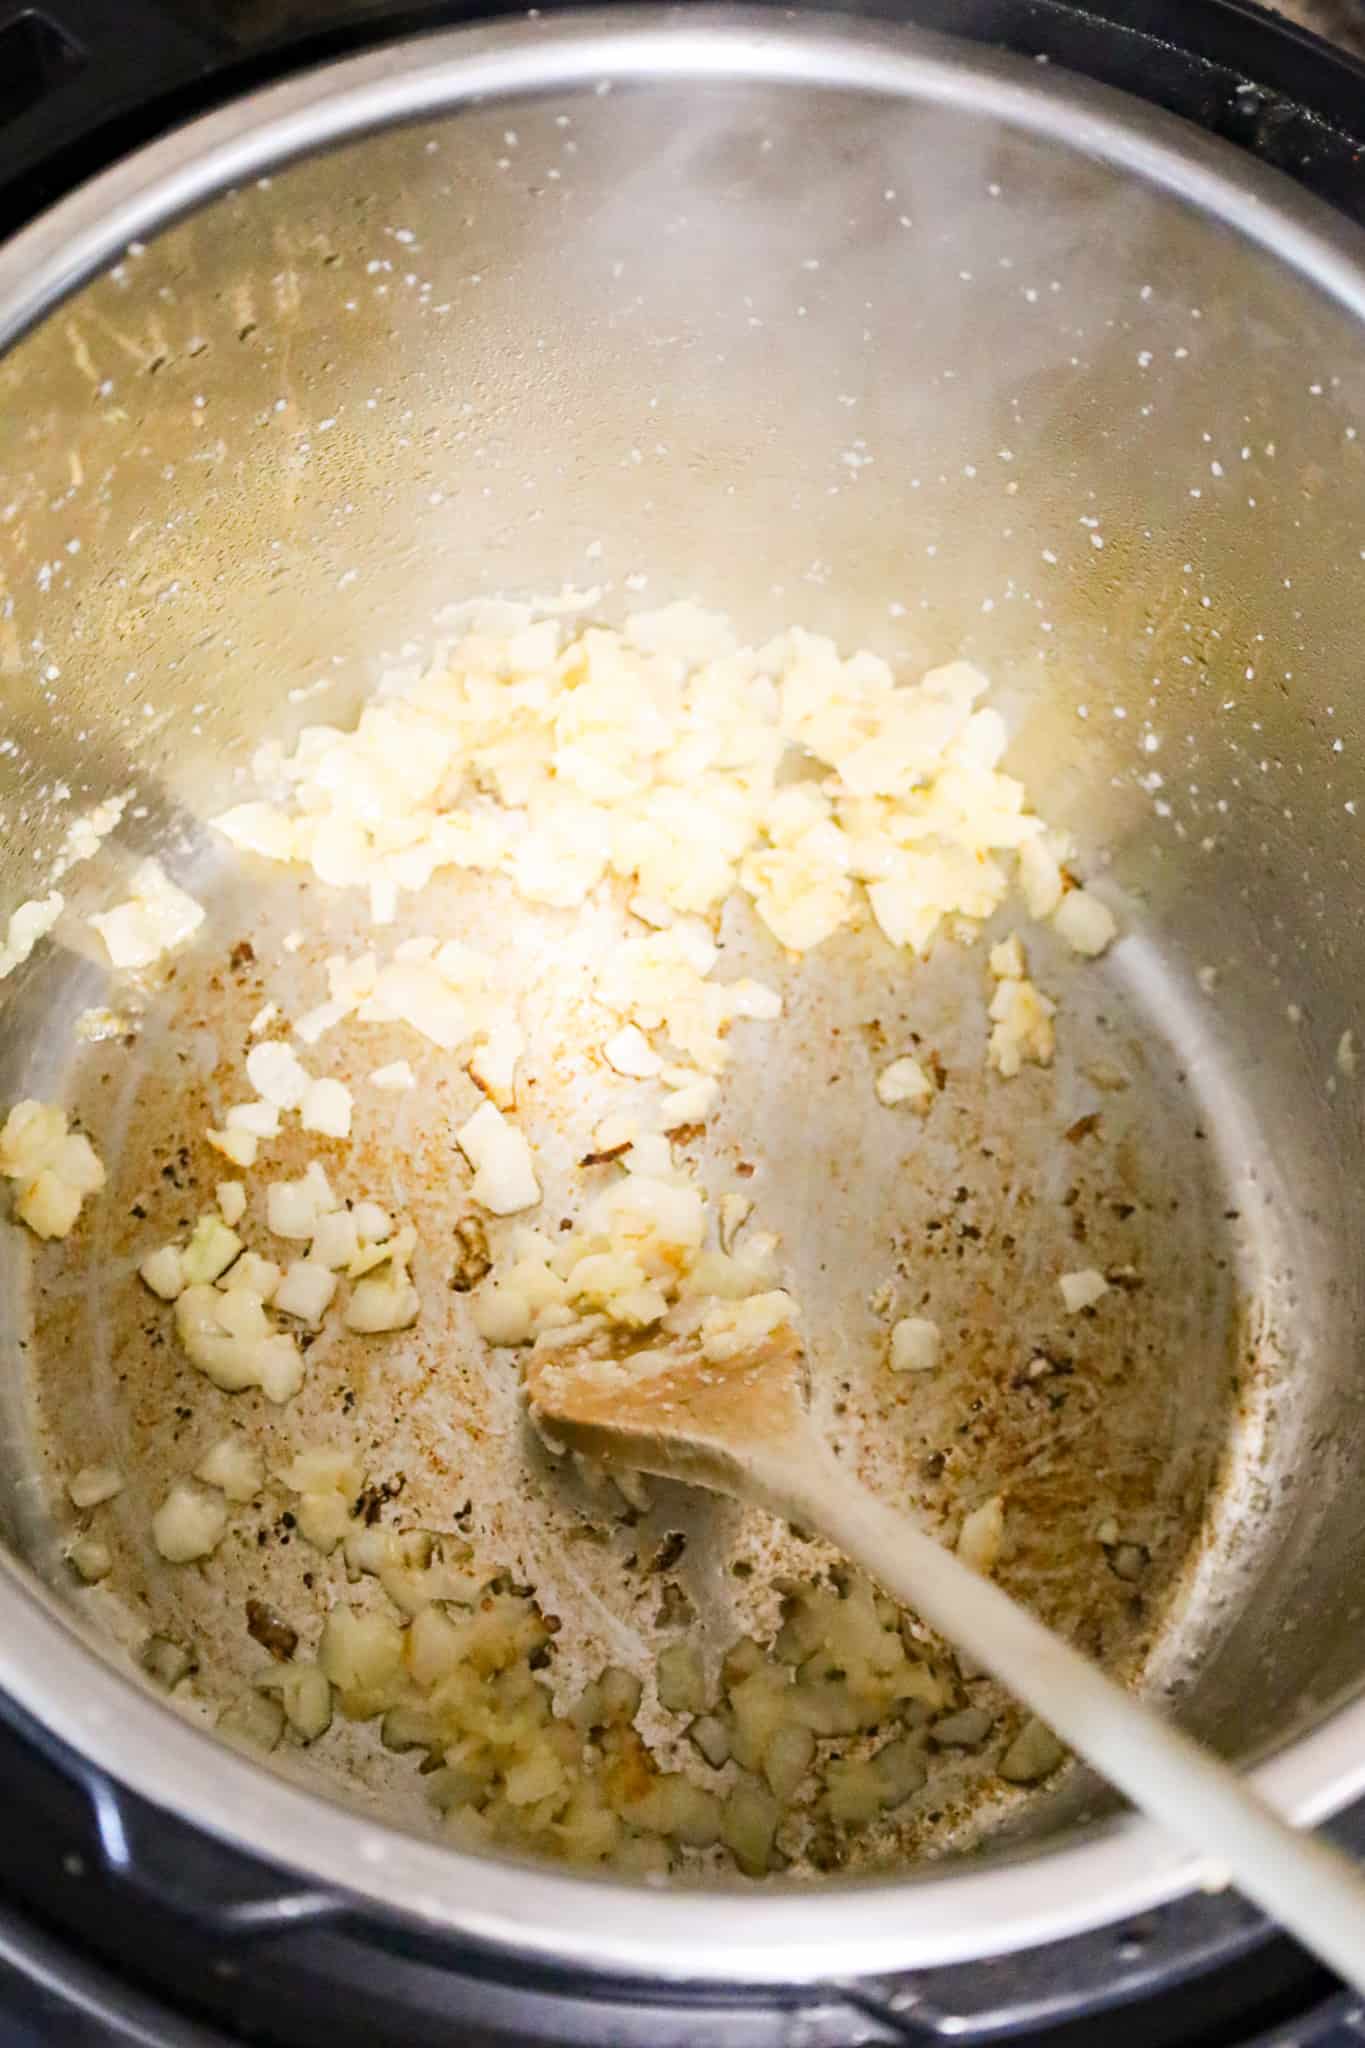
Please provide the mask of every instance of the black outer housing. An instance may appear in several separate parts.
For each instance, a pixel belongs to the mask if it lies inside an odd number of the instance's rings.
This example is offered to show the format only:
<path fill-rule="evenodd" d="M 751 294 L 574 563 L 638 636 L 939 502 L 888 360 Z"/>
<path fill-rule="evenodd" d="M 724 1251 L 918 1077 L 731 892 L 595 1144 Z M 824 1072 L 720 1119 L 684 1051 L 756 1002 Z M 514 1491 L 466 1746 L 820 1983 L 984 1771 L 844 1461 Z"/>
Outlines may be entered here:
<path fill-rule="evenodd" d="M 213 2048 L 230 2041 L 374 2048 L 510 2048 L 525 2042 L 659 2048 L 855 2048 L 855 2044 L 1044 2041 L 1060 2048 L 1337 2048 L 1365 2040 L 1365 2019 L 1328 1976 L 1233 1897 L 1197 1897 L 1117 1928 L 996 1962 L 800 1992 L 601 1983 L 413 1933 L 320 1896 L 103 1781 L 0 1695 L 0 2048 L 137 2042 Z M 416 31 L 525 11 L 520 4 L 360 6 L 304 34 L 245 48 L 206 0 L 0 0 L 0 239 L 127 151 L 210 108 L 294 72 Z M 1365 222 L 1365 66 L 1245 0 L 869 0 L 845 11 L 910 23 L 1059 64 L 1178 114 L 1281 170 L 1355 220 Z M 1332 1831 L 1365 1858 L 1365 1806 Z M 839 10 L 797 0 L 792 12 Z"/>

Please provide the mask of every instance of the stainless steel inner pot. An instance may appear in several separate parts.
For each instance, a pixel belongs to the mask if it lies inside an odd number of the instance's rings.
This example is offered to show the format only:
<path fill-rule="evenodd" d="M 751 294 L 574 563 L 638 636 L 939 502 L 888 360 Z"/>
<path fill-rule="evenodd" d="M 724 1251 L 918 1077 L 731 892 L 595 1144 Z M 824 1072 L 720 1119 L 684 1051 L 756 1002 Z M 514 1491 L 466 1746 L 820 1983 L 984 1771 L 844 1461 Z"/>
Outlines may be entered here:
<path fill-rule="evenodd" d="M 74 806 L 137 785 L 116 852 L 71 888 L 78 908 L 112 894 L 130 855 L 151 850 L 244 917 L 279 914 L 218 868 L 203 826 L 260 740 L 346 711 L 452 598 L 599 584 L 607 616 L 648 599 L 700 595 L 757 635 L 796 620 L 916 668 L 964 652 L 993 674 L 1016 729 L 1012 759 L 1042 811 L 1070 828 L 1126 920 L 1123 946 L 1076 1012 L 1075 1072 L 1118 1032 L 1145 1073 L 1113 1167 L 1174 1204 L 1147 1238 L 1153 1470 L 1189 1483 L 1187 1542 L 1136 1670 L 1191 1725 L 1306 1820 L 1365 1789 L 1359 1586 L 1361 1115 L 1342 1034 L 1359 1028 L 1357 600 L 1365 594 L 1360 240 L 1285 185 L 1175 123 L 1052 72 L 906 32 L 700 11 L 507 24 L 403 44 L 262 93 L 177 132 L 75 194 L 0 254 L 0 672 L 4 688 L 3 871 L 6 909 L 40 888 Z M 103 1370 L 76 1315 L 30 1375 L 28 1249 L 7 1234 L 0 1685 L 114 1777 L 292 1871 L 440 1927 L 580 1967 L 759 1982 L 951 1962 L 1056 1937 L 1178 1894 L 1195 1865 L 1145 1823 L 1103 1814 L 1082 1779 L 1021 1816 L 978 1852 L 898 1880 L 671 1894 L 467 1856 L 226 1752 L 131 1678 L 59 1563 L 47 1459 L 52 1434 L 78 1448 Z M 104 985 L 73 930 L 5 984 L 0 1100 L 72 1081 L 71 1019 Z M 107 1238 L 83 1284 L 91 1300 L 129 1247 Z M 1110 1397 L 1140 1435 L 1142 1379 Z"/>

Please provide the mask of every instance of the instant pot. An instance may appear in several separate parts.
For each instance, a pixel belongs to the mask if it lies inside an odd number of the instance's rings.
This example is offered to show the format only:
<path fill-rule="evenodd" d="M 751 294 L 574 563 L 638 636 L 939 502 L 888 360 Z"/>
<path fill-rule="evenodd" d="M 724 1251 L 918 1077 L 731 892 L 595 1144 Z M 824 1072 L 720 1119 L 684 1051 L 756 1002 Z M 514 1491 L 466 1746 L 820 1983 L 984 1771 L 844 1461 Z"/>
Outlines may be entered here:
<path fill-rule="evenodd" d="M 1031 2041 L 1334 2047 L 1365 2035 L 1365 2018 L 1322 1972 L 1232 1895 L 1199 1889 L 1139 1831 L 1088 1851 L 1130 1909 L 1099 1928 L 1063 1932 L 1041 1857 L 1035 1935 L 1020 1896 L 1025 1844 L 977 1889 L 983 1923 L 933 1961 L 932 1909 L 904 1941 L 917 1966 L 893 1969 L 897 1935 L 886 1904 L 808 1897 L 788 1936 L 766 1905 L 750 1924 L 744 1899 L 727 1901 L 709 1953 L 695 1902 L 675 1908 L 679 1947 L 670 1948 L 662 1898 L 631 1914 L 610 1891 L 558 1891 L 552 1915 L 537 1876 L 503 1872 L 457 1911 L 415 1894 L 433 1859 L 380 1849 L 364 1869 L 299 1838 L 295 1795 L 265 1779 L 232 1827 L 210 1819 L 194 1779 L 198 1751 L 167 1729 L 163 1756 L 149 1754 L 141 1705 L 124 1730 L 82 1696 L 90 1652 L 46 1620 L 6 1646 L 12 1682 L 0 1699 L 0 1766 L 9 1823 L 0 1831 L 0 2031 L 14 2040 L 209 2042 L 587 2042 L 853 2048 L 853 2043 Z M 223 188 L 268 180 L 278 164 L 437 112 L 473 91 L 497 96 L 504 61 L 537 91 L 537 47 L 551 52 L 546 80 L 613 87 L 633 66 L 688 75 L 819 85 L 841 34 L 837 18 L 772 13 L 783 40 L 769 48 L 762 14 L 733 23 L 705 12 L 567 18 L 491 7 L 463 16 L 443 8 L 369 12 L 266 37 L 267 12 L 68 1 L 0 10 L 0 227 L 25 259 L 0 268 L 0 340 L 15 341 L 96 270 Z M 1306 293 L 1349 301 L 1350 247 L 1336 259 L 1327 208 L 1365 223 L 1365 69 L 1319 40 L 1236 0 L 1087 4 L 1066 0 L 913 1 L 863 10 L 878 28 L 847 62 L 864 86 L 898 46 L 874 38 L 903 25 L 909 61 L 934 74 L 939 104 L 974 108 L 981 94 L 1028 126 L 1026 59 L 1059 74 L 1044 127 L 1060 149 L 1125 169 L 1195 215 L 1217 215 L 1225 248 L 1242 237 L 1275 253 Z M 1337 1722 L 1270 1766 L 1279 1793 L 1365 1857 L 1365 1808 L 1322 1788 L 1357 1785 L 1363 1762 Z M 205 301 L 203 353 L 229 318 L 245 348 L 268 310 Z M 24 674 L 23 612 L 1 611 L 0 677 Z M 1349 1690 L 1347 1665 L 1323 1653 L 1322 1706 Z M 1288 1576 L 1278 1587 L 1286 1643 L 1304 1594 Z M 175 578 L 136 589 L 137 605 L 171 603 Z M 1297 488 L 1311 500 L 1330 479 L 1306 457 Z M 1282 1701 L 1261 1732 L 1271 1751 L 1292 1710 Z M 1096 199 L 1092 232 L 1124 232 Z M 1289 180 L 1327 205 L 1296 212 Z M 6 406 L 29 403 L 23 381 L 0 387 Z M 74 394 L 92 375 L 73 341 Z M 139 366 L 150 377 L 172 368 L 171 350 Z M 1338 549 L 1364 541 L 1343 513 Z M 335 554 L 338 615 L 349 574 Z M 508 370 L 536 403 L 524 362 Z M 473 89 L 459 79 L 475 58 L 484 66 Z M 403 289 L 400 222 L 392 289 Z M 1223 1677 L 1224 1712 L 1239 1673 Z M 13 1678 L 28 1655 L 37 1677 Z M 890 1911 L 914 1913 L 911 1891 Z"/>

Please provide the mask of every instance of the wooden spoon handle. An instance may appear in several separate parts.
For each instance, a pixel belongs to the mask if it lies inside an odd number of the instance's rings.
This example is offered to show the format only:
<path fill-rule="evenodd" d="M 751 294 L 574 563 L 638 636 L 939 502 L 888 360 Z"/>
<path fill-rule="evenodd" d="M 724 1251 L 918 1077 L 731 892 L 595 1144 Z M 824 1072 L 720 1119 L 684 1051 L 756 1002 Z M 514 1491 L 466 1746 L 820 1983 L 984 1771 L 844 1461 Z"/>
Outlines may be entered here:
<path fill-rule="evenodd" d="M 1365 1880 L 1344 1855 L 1284 1821 L 1230 1769 L 1131 1695 L 996 1586 L 852 1480 L 814 1436 L 798 1455 L 755 1460 L 766 1504 L 786 1518 L 816 1529 L 943 1635 L 978 1660 L 1137 1806 L 1226 1871 L 1237 1886 L 1359 1992 L 1365 1992 Z"/>

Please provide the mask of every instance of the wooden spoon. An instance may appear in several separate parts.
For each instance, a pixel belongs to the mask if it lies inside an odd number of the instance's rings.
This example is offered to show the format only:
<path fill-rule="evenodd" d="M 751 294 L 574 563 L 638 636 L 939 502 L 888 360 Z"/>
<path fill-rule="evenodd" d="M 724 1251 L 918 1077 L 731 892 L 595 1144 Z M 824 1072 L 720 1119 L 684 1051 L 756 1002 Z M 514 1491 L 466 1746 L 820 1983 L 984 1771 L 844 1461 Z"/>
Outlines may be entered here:
<path fill-rule="evenodd" d="M 1157 1716 L 1000 1589 L 922 1531 L 911 1518 L 882 1504 L 844 1470 L 814 1427 L 807 1408 L 804 1356 L 795 1334 L 787 1329 L 726 1359 L 707 1358 L 693 1339 L 673 1339 L 624 1357 L 593 1357 L 586 1350 L 532 1353 L 526 1378 L 532 1411 L 550 1437 L 601 1460 L 729 1493 L 822 1534 L 948 1639 L 990 1671 L 1141 1809 L 1226 1871 L 1236 1886 L 1334 1969 L 1351 1988 L 1365 1993 L 1365 1880 L 1337 1850 L 1281 1820 L 1231 1769 Z"/>

